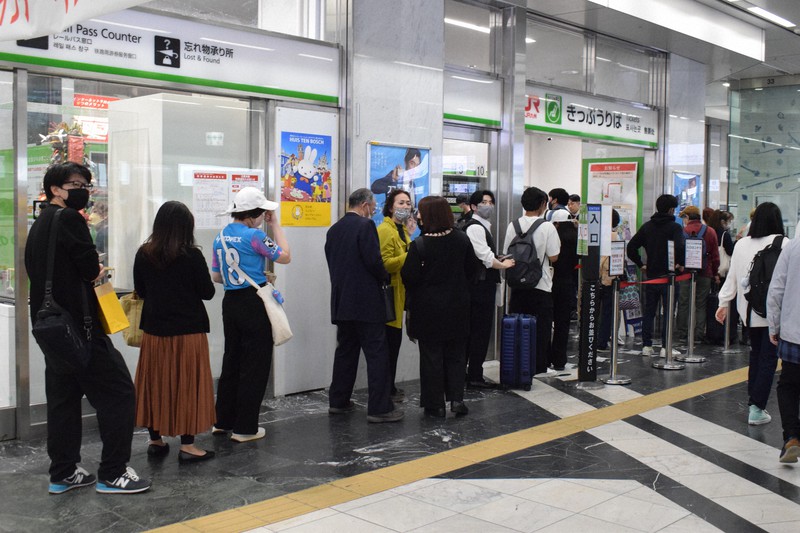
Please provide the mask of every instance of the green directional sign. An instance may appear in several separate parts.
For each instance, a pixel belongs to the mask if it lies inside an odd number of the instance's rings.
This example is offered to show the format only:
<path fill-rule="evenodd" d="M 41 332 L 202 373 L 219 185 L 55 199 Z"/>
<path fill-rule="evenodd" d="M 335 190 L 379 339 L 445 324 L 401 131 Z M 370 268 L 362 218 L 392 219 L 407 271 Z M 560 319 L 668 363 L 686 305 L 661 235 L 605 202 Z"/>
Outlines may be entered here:
<path fill-rule="evenodd" d="M 546 108 L 545 119 L 546 123 L 555 124 L 561 124 L 562 120 L 562 99 L 561 95 L 547 93 L 545 96 L 546 98 Z"/>

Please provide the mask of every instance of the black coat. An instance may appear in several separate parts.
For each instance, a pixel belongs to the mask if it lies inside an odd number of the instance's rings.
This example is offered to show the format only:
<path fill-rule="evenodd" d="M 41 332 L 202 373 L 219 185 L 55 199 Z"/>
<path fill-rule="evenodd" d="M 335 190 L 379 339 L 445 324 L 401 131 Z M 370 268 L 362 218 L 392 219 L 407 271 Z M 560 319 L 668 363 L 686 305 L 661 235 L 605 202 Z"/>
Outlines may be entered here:
<path fill-rule="evenodd" d="M 665 213 L 655 213 L 648 222 L 643 224 L 627 245 L 627 254 L 629 259 L 641 268 L 643 264 L 638 248 L 644 247 L 647 255 L 647 278 L 653 278 L 668 274 L 667 261 L 667 241 L 671 240 L 675 242 L 675 260 L 678 265 L 684 265 L 684 252 L 685 248 L 683 228 L 677 223 L 672 215 Z"/>
<path fill-rule="evenodd" d="M 215 294 L 215 288 L 210 276 L 208 266 L 202 253 L 198 248 L 191 248 L 186 255 L 182 255 L 165 268 L 156 267 L 140 249 L 136 255 L 133 269 L 135 290 L 144 301 L 140 327 L 146 333 L 157 336 L 173 336 L 209 332 L 209 319 L 203 301 L 212 299 Z"/>
<path fill-rule="evenodd" d="M 76 324 L 83 324 L 82 290 L 86 295 L 95 333 L 102 330 L 97 313 L 97 302 L 92 282 L 100 273 L 98 254 L 92 240 L 86 220 L 78 211 L 70 208 L 64 208 L 59 219 L 58 232 L 55 253 L 55 265 L 53 277 L 53 293 L 55 301 L 70 313 Z M 25 250 L 25 263 L 30 281 L 30 302 L 31 322 L 35 323 L 37 313 L 43 302 L 47 264 L 47 255 L 51 223 L 53 218 L 59 207 L 54 205 L 46 207 L 33 224 L 29 233 Z"/>
<path fill-rule="evenodd" d="M 385 323 L 387 318 L 381 284 L 389 283 L 390 277 L 384 267 L 380 252 L 379 240 L 375 223 L 370 219 L 349 212 L 328 230 L 324 247 L 331 283 L 331 322 L 336 324 L 342 321 L 358 321 L 374 323 Z"/>
<path fill-rule="evenodd" d="M 455 230 L 447 235 L 439 237 L 424 237 L 424 266 L 418 250 L 419 238 L 412 243 L 401 274 L 406 290 L 407 306 L 409 313 L 411 335 L 423 341 L 438 341 L 459 338 L 466 338 L 469 332 L 470 296 L 471 280 L 483 266 L 476 256 L 469 238 L 461 231 Z"/>

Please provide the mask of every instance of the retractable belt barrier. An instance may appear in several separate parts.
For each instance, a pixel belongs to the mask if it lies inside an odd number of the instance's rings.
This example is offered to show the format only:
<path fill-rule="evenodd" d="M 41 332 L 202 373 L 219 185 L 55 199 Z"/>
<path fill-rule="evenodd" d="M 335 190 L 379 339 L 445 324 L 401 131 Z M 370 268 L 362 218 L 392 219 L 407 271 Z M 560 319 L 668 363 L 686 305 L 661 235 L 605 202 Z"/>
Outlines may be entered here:
<path fill-rule="evenodd" d="M 645 285 L 664 284 L 668 284 L 670 281 L 668 276 L 666 277 L 661 277 L 643 281 L 628 281 L 620 282 L 619 287 L 624 288 L 630 286 L 643 284 Z M 691 274 L 687 273 L 675 277 L 675 281 L 678 282 L 692 279 L 691 278 Z"/>

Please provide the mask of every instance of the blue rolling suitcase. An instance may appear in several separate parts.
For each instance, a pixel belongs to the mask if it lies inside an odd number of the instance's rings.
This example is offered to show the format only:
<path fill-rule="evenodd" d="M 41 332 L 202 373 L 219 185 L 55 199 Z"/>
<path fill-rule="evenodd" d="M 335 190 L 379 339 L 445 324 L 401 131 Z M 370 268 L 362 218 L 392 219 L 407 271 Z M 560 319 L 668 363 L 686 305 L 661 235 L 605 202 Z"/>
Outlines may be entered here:
<path fill-rule="evenodd" d="M 536 329 L 536 318 L 530 315 L 512 314 L 503 317 L 501 336 L 500 378 L 501 384 L 511 388 L 521 388 L 526 391 L 530 391 L 535 367 Z"/>

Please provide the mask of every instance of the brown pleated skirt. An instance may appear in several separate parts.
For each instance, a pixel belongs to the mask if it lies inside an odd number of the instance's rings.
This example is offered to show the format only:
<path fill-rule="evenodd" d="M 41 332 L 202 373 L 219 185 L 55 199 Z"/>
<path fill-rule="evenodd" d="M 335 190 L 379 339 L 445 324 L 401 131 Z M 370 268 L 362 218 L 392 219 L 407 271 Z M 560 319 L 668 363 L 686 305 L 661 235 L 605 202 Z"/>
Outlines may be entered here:
<path fill-rule="evenodd" d="M 143 334 L 140 357 L 137 367 L 135 381 L 137 401 L 136 426 L 150 427 L 165 436 L 194 435 L 208 431 L 216 420 L 207 335 L 202 333 L 165 337 Z"/>

